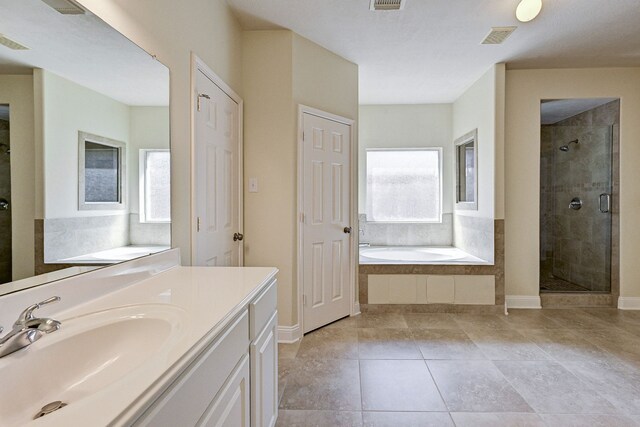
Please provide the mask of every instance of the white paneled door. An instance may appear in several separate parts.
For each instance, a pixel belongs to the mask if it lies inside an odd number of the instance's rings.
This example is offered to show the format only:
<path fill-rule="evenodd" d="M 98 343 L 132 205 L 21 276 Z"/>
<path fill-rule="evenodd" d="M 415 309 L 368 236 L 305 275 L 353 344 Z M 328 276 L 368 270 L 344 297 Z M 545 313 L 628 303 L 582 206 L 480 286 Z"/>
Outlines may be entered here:
<path fill-rule="evenodd" d="M 302 113 L 303 138 L 302 171 L 302 187 L 303 211 L 301 216 L 302 226 L 303 275 L 303 328 L 305 333 L 349 315 L 351 309 L 350 296 L 350 247 L 351 239 L 350 208 L 351 198 L 350 185 L 351 126 L 312 114 Z"/>
<path fill-rule="evenodd" d="M 200 69 L 196 72 L 195 153 L 195 244 L 194 265 L 203 266 L 239 266 L 241 261 L 241 235 L 239 215 L 239 153 L 240 105 L 233 99 Z"/>

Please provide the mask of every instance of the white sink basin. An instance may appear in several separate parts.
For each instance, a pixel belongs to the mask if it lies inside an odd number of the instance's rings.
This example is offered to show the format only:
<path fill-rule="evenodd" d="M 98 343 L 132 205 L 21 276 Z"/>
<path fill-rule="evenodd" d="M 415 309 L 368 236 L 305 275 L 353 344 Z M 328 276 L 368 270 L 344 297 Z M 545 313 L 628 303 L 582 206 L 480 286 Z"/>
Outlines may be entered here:
<path fill-rule="evenodd" d="M 43 337 L 29 347 L 0 359 L 0 418 L 2 425 L 20 425 L 28 423 L 43 406 L 54 401 L 61 401 L 70 405 L 101 390 L 137 369 L 143 369 L 146 361 L 152 358 L 165 357 L 172 347 L 179 339 L 179 332 L 184 326 L 184 313 L 180 308 L 167 305 L 138 305 L 112 309 L 62 321 L 61 329 Z"/>

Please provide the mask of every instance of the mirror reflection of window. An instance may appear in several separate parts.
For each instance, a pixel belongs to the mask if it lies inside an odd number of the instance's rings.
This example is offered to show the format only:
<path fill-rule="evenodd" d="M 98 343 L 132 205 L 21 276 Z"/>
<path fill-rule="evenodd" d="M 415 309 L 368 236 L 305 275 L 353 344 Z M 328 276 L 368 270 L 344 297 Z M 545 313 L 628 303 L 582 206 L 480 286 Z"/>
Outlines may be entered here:
<path fill-rule="evenodd" d="M 120 183 L 120 169 L 119 160 L 120 156 L 119 149 L 115 147 L 104 145 L 89 141 L 85 141 L 85 202 L 100 203 L 116 203 L 121 200 Z"/>
<path fill-rule="evenodd" d="M 79 155 L 78 164 L 79 168 L 78 175 L 78 184 L 79 210 L 125 210 L 126 198 L 126 143 L 83 132 L 78 132 Z"/>
<path fill-rule="evenodd" d="M 166 149 L 140 149 L 140 222 L 145 223 L 166 223 L 170 222 L 170 152 Z"/>

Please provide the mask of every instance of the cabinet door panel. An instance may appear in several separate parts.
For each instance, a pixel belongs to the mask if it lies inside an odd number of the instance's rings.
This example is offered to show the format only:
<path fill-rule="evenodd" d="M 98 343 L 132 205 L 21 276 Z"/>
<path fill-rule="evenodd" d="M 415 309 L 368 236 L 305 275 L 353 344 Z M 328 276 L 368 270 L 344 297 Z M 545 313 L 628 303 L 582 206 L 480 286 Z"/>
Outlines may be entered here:
<path fill-rule="evenodd" d="M 234 321 L 230 327 L 205 350 L 163 394 L 134 425 L 139 426 L 162 427 L 193 426 L 204 412 L 217 392 L 223 386 L 242 357 L 247 354 L 249 346 L 249 317 L 246 310 Z"/>
<path fill-rule="evenodd" d="M 264 329 L 276 310 L 277 304 L 277 283 L 274 279 L 269 286 L 252 302 L 249 304 L 250 322 L 250 339 L 252 340 L 256 339 L 258 334 Z"/>
<path fill-rule="evenodd" d="M 273 314 L 267 325 L 257 338 L 251 345 L 251 376 L 252 380 L 251 387 L 251 423 L 252 427 L 271 427 L 275 426 L 277 415 L 277 395 L 278 397 L 277 386 L 278 359 L 277 352 L 277 312 Z"/>
<path fill-rule="evenodd" d="M 201 427 L 250 427 L 250 406 L 249 402 L 250 396 L 249 383 L 250 369 L 248 356 L 245 356 L 242 361 L 230 377 L 228 382 L 204 414 L 196 426 Z"/>

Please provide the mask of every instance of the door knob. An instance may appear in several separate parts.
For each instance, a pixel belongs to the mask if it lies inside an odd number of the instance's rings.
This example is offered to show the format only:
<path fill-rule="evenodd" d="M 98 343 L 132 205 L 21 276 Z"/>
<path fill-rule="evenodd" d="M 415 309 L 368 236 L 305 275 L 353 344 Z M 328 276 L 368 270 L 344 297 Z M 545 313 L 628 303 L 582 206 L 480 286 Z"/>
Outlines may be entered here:
<path fill-rule="evenodd" d="M 350 234 L 352 230 L 352 228 L 350 227 L 344 227 L 343 232 L 346 234 Z"/>
<path fill-rule="evenodd" d="M 233 238 L 234 241 L 242 241 L 244 237 L 243 234 L 239 233 L 234 233 Z"/>
<path fill-rule="evenodd" d="M 2 198 L 0 198 L 0 210 L 9 210 L 9 203 L 6 199 Z"/>

